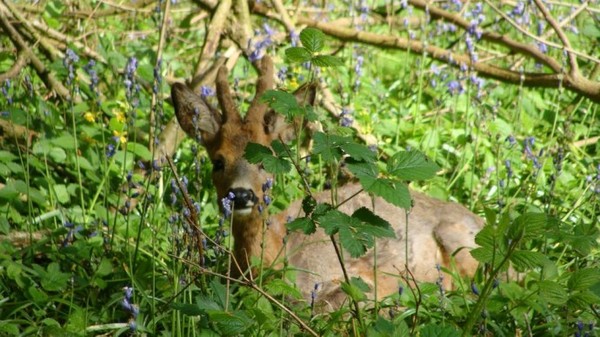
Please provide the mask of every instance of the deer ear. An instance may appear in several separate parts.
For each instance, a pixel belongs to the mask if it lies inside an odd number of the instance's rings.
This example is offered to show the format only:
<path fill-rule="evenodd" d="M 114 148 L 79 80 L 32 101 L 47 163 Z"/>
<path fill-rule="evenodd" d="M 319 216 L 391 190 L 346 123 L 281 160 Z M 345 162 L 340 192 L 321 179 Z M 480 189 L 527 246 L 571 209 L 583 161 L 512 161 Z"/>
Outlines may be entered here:
<path fill-rule="evenodd" d="M 181 83 L 174 83 L 172 86 L 171 95 L 177 118 L 180 126 L 189 136 L 197 140 L 201 139 L 205 142 L 210 142 L 219 130 L 221 125 L 221 116 L 217 111 L 213 109 L 198 95 L 185 85 Z"/>
<path fill-rule="evenodd" d="M 294 92 L 294 96 L 295 96 L 297 101 L 300 106 L 311 105 L 309 106 L 314 106 L 316 98 L 316 92 L 318 84 L 315 82 L 311 82 L 309 83 L 305 83 Z"/>
<path fill-rule="evenodd" d="M 271 111 L 265 115 L 265 132 L 272 137 L 270 139 L 279 139 L 286 143 L 292 141 L 295 137 L 295 132 L 301 120 L 303 121 L 302 129 L 306 126 L 306 118 L 296 118 L 291 125 L 285 119 L 285 117 L 273 111 Z M 293 93 L 297 101 L 300 106 L 304 106 L 309 105 L 313 106 L 315 102 L 317 83 L 308 83 L 303 85 Z"/>

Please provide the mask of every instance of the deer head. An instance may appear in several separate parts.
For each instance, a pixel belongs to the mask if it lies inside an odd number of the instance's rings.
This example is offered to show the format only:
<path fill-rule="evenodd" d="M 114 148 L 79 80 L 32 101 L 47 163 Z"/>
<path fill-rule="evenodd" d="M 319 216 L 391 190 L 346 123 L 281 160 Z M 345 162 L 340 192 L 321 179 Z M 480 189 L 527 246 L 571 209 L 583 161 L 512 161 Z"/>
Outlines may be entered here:
<path fill-rule="evenodd" d="M 263 184 L 274 177 L 259 166 L 251 164 L 243 157 L 248 141 L 269 147 L 273 140 L 277 139 L 287 142 L 294 136 L 294 127 L 286 122 L 284 117 L 269 109 L 259 98 L 266 91 L 273 88 L 274 81 L 272 60 L 267 56 L 255 63 L 259 76 L 256 85 L 256 92 L 245 117 L 240 115 L 230 91 L 227 78 L 228 72 L 226 67 L 221 67 L 216 78 L 216 92 L 221 111 L 214 109 L 184 84 L 176 83 L 172 85 L 172 98 L 179 124 L 188 135 L 198 140 L 206 149 L 213 165 L 212 180 L 217 192 L 219 200 L 228 196 L 233 196 L 233 219 L 236 256 L 241 264 L 245 266 L 244 261 L 255 248 L 243 246 L 260 244 L 259 240 L 253 237 L 262 229 L 262 216 L 259 211 L 259 206 L 264 200 Z M 315 95 L 314 86 L 307 86 L 295 93 L 301 105 L 305 102 L 313 102 Z"/>

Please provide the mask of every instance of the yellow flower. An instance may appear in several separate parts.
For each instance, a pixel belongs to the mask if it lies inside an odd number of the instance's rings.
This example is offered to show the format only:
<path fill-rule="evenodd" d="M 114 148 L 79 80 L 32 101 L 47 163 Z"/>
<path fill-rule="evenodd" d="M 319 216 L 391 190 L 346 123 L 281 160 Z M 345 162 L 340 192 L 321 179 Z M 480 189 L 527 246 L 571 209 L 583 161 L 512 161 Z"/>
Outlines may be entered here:
<path fill-rule="evenodd" d="M 299 86 L 299 85 L 296 78 L 294 77 L 292 77 L 289 81 L 289 88 L 290 90 L 294 90 L 298 88 Z"/>
<path fill-rule="evenodd" d="M 113 130 L 113 136 L 117 138 L 118 138 L 120 143 L 123 144 L 127 143 L 127 132 L 120 132 L 116 130 Z"/>
<path fill-rule="evenodd" d="M 84 119 L 89 122 L 91 123 L 95 122 L 95 114 L 94 114 L 91 112 L 86 112 L 84 115 Z"/>
<path fill-rule="evenodd" d="M 126 117 L 124 113 L 120 111 L 115 111 L 117 112 L 114 112 L 116 118 L 118 122 L 123 123 L 127 122 L 126 121 Z"/>

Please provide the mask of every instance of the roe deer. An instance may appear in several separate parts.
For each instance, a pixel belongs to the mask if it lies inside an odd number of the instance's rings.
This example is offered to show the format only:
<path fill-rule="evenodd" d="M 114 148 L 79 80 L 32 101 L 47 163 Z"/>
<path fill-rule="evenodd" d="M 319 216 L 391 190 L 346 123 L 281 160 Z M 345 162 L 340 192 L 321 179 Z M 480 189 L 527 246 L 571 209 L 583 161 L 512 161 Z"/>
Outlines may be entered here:
<path fill-rule="evenodd" d="M 202 98 L 180 82 L 172 85 L 172 98 L 178 120 L 182 128 L 187 134 L 200 141 L 206 149 L 213 165 L 212 179 L 220 200 L 232 193 L 234 197 L 232 229 L 234 240 L 234 254 L 241 271 L 233 263 L 231 273 L 238 276 L 247 270 L 251 258 L 262 257 L 263 266 L 277 265 L 286 254 L 290 265 L 298 270 L 296 283 L 308 300 L 317 283 L 319 289 L 316 300 L 322 306 L 337 308 L 346 297 L 340 288 L 343 275 L 336 253 L 328 236 L 321 229 L 311 236 L 295 232 L 287 235 L 285 219 L 301 216 L 301 201 L 296 201 L 283 213 L 270 217 L 267 226 L 262 185 L 272 176 L 258 165 L 252 165 L 243 158 L 246 144 L 251 141 L 268 147 L 274 139 L 290 140 L 293 126 L 286 124 L 284 117 L 267 108 L 258 98 L 273 86 L 273 68 L 271 58 L 265 57 L 256 64 L 260 74 L 256 86 L 256 93 L 245 118 L 241 117 L 234 103 L 227 81 L 227 70 L 224 66 L 219 70 L 216 84 L 217 96 L 222 113 L 205 103 Z M 392 225 L 397 238 L 377 240 L 376 260 L 372 249 L 359 259 L 345 258 L 345 264 L 349 276 L 359 276 L 371 286 L 377 281 L 377 297 L 381 298 L 396 291 L 401 280 L 398 274 L 408 269 L 417 281 L 435 282 L 439 276 L 438 266 L 450 268 L 453 258 L 461 276 L 472 275 L 479 264 L 470 256 L 469 248 L 474 248 L 474 236 L 483 226 L 482 220 L 461 205 L 437 200 L 412 191 L 414 207 L 409 211 L 408 220 L 405 211 L 379 198 L 374 199 L 366 193 L 360 193 L 338 209 L 349 214 L 361 207 L 372 207 L 373 211 Z M 346 200 L 361 189 L 360 185 L 351 183 L 337 188 L 338 200 Z M 314 87 L 295 94 L 299 102 L 314 100 Z M 318 202 L 324 202 L 331 199 L 331 193 L 327 191 L 314 195 Z M 444 281 L 446 287 L 450 286 L 450 282 Z M 410 255 L 406 259 L 405 248 Z"/>

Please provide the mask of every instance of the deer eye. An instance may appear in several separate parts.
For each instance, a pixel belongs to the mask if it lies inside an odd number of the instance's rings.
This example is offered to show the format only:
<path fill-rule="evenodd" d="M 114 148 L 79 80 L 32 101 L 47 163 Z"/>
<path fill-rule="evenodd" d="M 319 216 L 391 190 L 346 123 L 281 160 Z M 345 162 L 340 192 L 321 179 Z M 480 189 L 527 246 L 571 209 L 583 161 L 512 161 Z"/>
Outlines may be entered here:
<path fill-rule="evenodd" d="M 223 159 L 217 159 L 213 161 L 213 172 L 216 172 L 223 171 L 225 167 L 225 164 Z"/>

